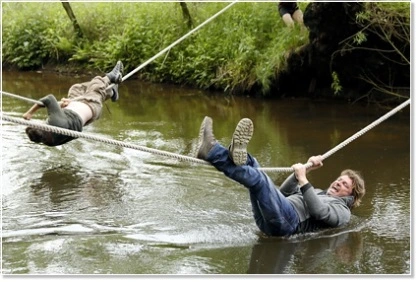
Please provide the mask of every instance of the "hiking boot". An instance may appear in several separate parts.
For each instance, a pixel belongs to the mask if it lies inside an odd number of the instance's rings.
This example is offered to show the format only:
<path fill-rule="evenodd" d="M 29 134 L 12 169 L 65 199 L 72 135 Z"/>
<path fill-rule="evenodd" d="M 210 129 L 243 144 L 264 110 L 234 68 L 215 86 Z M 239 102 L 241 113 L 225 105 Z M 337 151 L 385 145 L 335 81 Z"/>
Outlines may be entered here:
<path fill-rule="evenodd" d="M 213 130 L 212 126 L 213 122 L 211 118 L 206 116 L 203 120 L 200 129 L 199 134 L 199 138 L 197 158 L 201 159 L 206 160 L 207 156 L 209 152 L 217 142 L 213 134 Z"/>
<path fill-rule="evenodd" d="M 247 118 L 244 118 L 239 121 L 233 134 L 231 143 L 229 147 L 229 156 L 237 166 L 244 165 L 247 163 L 247 146 L 252 137 L 253 131 L 253 124 L 251 120 Z"/>
<path fill-rule="evenodd" d="M 111 83 L 118 84 L 122 82 L 123 65 L 121 61 L 118 61 L 117 63 L 111 72 L 107 73 L 106 75 L 109 79 Z"/>
<path fill-rule="evenodd" d="M 111 91 L 112 90 L 113 95 L 111 96 L 111 100 L 112 102 L 116 102 L 119 98 L 118 88 L 118 84 L 116 84 L 112 87 Z"/>

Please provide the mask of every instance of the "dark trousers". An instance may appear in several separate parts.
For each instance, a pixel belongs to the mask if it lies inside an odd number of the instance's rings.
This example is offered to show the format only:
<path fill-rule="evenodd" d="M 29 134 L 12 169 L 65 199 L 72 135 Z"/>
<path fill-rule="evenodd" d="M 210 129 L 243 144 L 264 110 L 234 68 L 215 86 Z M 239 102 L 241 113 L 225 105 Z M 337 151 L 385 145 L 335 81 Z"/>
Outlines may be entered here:
<path fill-rule="evenodd" d="M 217 169 L 222 172 L 228 177 L 243 185 L 248 189 L 252 206 L 254 218 L 259 229 L 266 234 L 272 236 L 285 236 L 294 234 L 299 223 L 299 217 L 292 204 L 276 187 L 270 178 L 262 171 L 257 169 L 259 165 L 256 159 L 249 154 L 246 165 L 240 166 L 236 166 L 230 158 L 228 149 L 217 143 L 210 151 L 206 160 L 212 164 Z"/>

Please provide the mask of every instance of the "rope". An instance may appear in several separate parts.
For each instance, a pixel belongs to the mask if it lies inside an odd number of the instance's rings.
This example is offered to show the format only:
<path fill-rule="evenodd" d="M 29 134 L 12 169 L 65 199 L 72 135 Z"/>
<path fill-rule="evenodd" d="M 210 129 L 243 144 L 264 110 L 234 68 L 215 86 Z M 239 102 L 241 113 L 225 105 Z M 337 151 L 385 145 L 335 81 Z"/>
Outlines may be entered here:
<path fill-rule="evenodd" d="M 238 0 L 236 0 L 228 5 L 212 16 L 196 27 L 171 44 L 149 59 L 132 71 L 123 77 L 122 80 L 123 81 L 125 80 L 141 69 L 143 68 L 151 62 L 182 41 L 190 35 L 205 25 L 225 11 L 238 2 Z"/>
<path fill-rule="evenodd" d="M 193 33 L 198 30 L 218 16 L 235 4 L 240 0 L 235 0 L 235 1 L 231 3 L 212 16 L 190 31 L 181 37 L 155 55 L 140 65 L 122 78 L 122 82 L 124 81 L 137 72 L 146 66 L 157 58 L 185 39 Z M 115 84 L 110 84 L 107 88 L 107 89 L 111 89 L 114 85 Z"/>
<path fill-rule="evenodd" d="M 399 111 L 403 108 L 410 104 L 410 99 L 407 100 L 387 113 L 361 130 L 338 145 L 321 156 L 324 159 L 330 156 L 345 146 L 371 129 L 379 124 Z"/>
<path fill-rule="evenodd" d="M 26 101 L 36 104 L 41 105 L 39 106 L 44 106 L 44 105 L 41 101 L 32 99 L 30 98 L 28 98 L 15 94 L 3 91 L 1 91 L 2 95 L 4 95 L 12 97 Z"/>
<path fill-rule="evenodd" d="M 166 157 L 170 157 L 189 162 L 209 165 L 209 163 L 203 160 L 192 157 L 177 154 L 128 143 L 124 142 L 96 136 L 82 132 L 74 131 L 50 125 L 11 117 L 2 113 L 2 120 L 16 123 L 36 128 L 47 131 L 66 135 L 77 138 L 80 137 L 95 141 L 103 142 L 103 143 L 120 146 Z M 327 158 L 342 148 L 385 120 L 411 103 L 409 98 L 408 100 L 390 111 L 372 123 L 356 133 L 329 151 L 322 155 L 322 160 Z M 267 172 L 293 172 L 293 168 L 289 167 L 278 167 L 274 168 L 265 167 L 258 169 Z M 306 168 L 312 167 L 312 163 L 307 162 L 305 165 Z"/>
<path fill-rule="evenodd" d="M 356 133 L 327 152 L 321 155 L 323 160 L 327 158 L 333 154 L 337 151 L 341 149 L 349 143 L 353 141 L 368 131 L 393 115 L 411 103 L 409 98 L 408 100 L 404 102 L 387 113 L 361 130 Z M 291 172 L 294 170 L 291 168 L 263 168 L 263 171 L 268 172 Z M 309 162 L 305 164 L 306 169 L 307 168 L 311 167 L 313 164 Z"/>
<path fill-rule="evenodd" d="M 42 123 L 15 118 L 7 115 L 6 116 L 3 112 L 2 116 L 2 120 L 8 121 L 24 125 L 43 130 L 55 133 L 62 134 L 77 138 L 80 137 L 91 140 L 96 141 L 102 142 L 108 144 L 115 145 L 127 148 L 133 149 L 158 155 L 163 156 L 176 158 L 180 160 L 203 164 L 208 164 L 208 162 L 195 158 L 159 150 L 137 145 L 131 144 L 124 142 L 96 136 L 87 133 L 75 131 L 54 126 Z"/>

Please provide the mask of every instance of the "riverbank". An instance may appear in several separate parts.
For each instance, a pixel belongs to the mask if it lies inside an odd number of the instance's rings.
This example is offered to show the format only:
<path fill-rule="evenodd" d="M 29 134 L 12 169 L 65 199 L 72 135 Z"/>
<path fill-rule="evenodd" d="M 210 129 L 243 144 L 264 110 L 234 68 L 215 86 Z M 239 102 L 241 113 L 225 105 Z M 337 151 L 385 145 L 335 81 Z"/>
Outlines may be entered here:
<path fill-rule="evenodd" d="M 276 3 L 253 3 L 245 2 L 235 4 L 204 27 L 136 73 L 132 78 L 161 83 L 184 85 L 207 90 L 225 91 L 229 94 L 270 97 L 306 96 L 311 97 L 323 96 L 353 101 L 358 99 L 397 102 L 408 98 L 408 93 L 404 93 L 410 84 L 409 63 L 409 20 L 410 3 L 300 2 L 299 6 L 304 12 L 306 28 L 297 26 L 293 29 L 286 28 L 279 16 Z M 112 67 L 116 60 L 123 60 L 127 74 L 190 31 L 191 25 L 195 27 L 225 7 L 228 3 L 212 3 L 186 2 L 191 22 L 185 20 L 184 11 L 178 2 L 154 3 L 135 2 L 95 3 L 70 3 L 82 32 L 82 36 L 75 32 L 73 26 L 60 2 L 27 3 L 3 3 L 3 69 L 56 71 L 63 73 L 91 73 L 104 72 Z M 384 39 L 387 31 L 391 31 L 389 39 Z"/>

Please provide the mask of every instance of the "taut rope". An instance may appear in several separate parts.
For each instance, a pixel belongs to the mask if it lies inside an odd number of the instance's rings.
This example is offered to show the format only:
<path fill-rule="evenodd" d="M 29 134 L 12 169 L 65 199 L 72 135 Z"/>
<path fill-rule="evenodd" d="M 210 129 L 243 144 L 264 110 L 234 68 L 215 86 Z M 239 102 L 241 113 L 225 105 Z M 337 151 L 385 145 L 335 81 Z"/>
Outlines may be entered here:
<path fill-rule="evenodd" d="M 30 98 L 25 97 L 15 94 L 3 91 L 1 91 L 2 95 L 4 95 L 19 99 L 36 104 L 41 105 L 39 106 L 44 106 L 44 105 L 41 101 L 32 99 Z"/>
<path fill-rule="evenodd" d="M 179 159 L 179 160 L 208 165 L 209 163 L 203 160 L 192 157 L 145 147 L 124 142 L 101 137 L 96 136 L 82 132 L 75 131 L 37 122 L 11 117 L 2 113 L 2 120 L 20 124 L 55 133 L 62 134 L 77 138 L 80 137 L 95 141 L 103 142 L 104 143 L 129 148 L 146 152 L 157 155 Z M 408 100 L 396 107 L 372 123 L 356 133 L 321 156 L 323 160 L 327 158 L 342 148 L 385 120 L 411 103 L 409 98 Z M 292 172 L 294 168 L 288 167 L 281 167 L 271 168 L 265 167 L 259 169 L 266 172 Z M 304 167 L 311 167 L 312 163 L 306 163 Z"/>
<path fill-rule="evenodd" d="M 376 126 L 396 113 L 411 103 L 409 98 L 408 100 L 404 102 L 376 120 L 356 133 L 327 152 L 321 155 L 323 160 L 327 158 L 345 146 Z M 294 170 L 291 168 L 279 168 L 263 168 L 263 171 L 270 172 L 284 171 L 291 172 Z M 306 163 L 305 166 L 307 168 L 312 166 L 312 163 Z"/>
<path fill-rule="evenodd" d="M 238 2 L 238 0 L 236 0 L 231 3 L 212 16 L 190 31 L 181 37 L 155 55 L 127 74 L 122 78 L 122 81 L 124 81 L 131 76 L 137 72 L 162 55 L 176 45 L 201 28 L 221 14 Z M 108 85 L 108 89 L 112 88 L 114 84 Z"/>
<path fill-rule="evenodd" d="M 91 140 L 96 141 L 102 142 L 108 144 L 120 146 L 146 152 L 158 155 L 176 158 L 180 160 L 198 163 L 203 164 L 209 164 L 202 160 L 196 158 L 180 155 L 173 153 L 168 152 L 137 145 L 115 140 L 110 139 L 102 137 L 92 135 L 87 133 L 75 131 L 54 126 L 42 123 L 16 118 L 6 115 L 3 112 L 2 116 L 2 120 L 8 121 L 16 123 L 51 132 L 55 133 L 62 134 L 77 138 L 80 137 Z"/>

